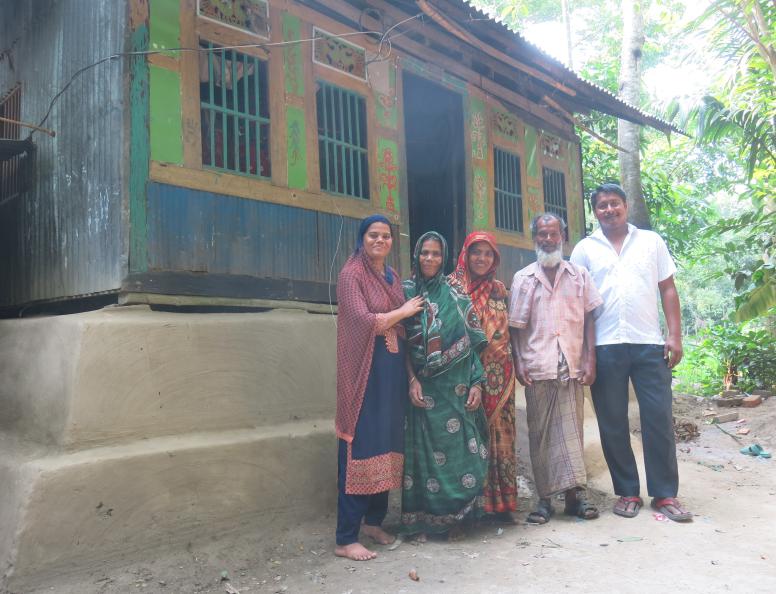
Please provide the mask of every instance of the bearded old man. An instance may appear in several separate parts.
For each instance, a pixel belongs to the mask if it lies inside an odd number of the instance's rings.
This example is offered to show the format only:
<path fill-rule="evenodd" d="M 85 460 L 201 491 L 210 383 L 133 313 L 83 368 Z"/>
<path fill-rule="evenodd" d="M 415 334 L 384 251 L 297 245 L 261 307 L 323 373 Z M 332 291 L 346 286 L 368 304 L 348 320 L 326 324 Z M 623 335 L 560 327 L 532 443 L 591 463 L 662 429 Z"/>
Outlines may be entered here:
<path fill-rule="evenodd" d="M 598 518 L 599 512 L 585 497 L 586 475 L 583 457 L 583 386 L 595 382 L 595 330 L 592 312 L 602 301 L 588 271 L 563 259 L 563 240 L 566 223 L 554 214 L 547 213 L 536 216 L 531 226 L 538 261 L 515 273 L 512 283 L 509 312 L 509 322 L 516 376 L 525 389 L 530 454 L 536 488 L 540 498 L 536 509 L 529 514 L 527 522 L 545 524 L 554 513 L 551 497 L 565 493 L 565 514 L 588 520 Z"/>

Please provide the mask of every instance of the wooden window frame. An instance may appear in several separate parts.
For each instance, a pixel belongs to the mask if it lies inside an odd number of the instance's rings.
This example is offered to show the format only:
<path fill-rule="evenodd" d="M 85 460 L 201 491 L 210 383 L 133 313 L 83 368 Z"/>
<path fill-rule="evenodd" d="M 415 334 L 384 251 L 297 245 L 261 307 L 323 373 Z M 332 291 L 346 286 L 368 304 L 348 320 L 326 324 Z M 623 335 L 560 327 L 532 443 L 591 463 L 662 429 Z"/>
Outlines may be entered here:
<path fill-rule="evenodd" d="M 157 182 L 203 191 L 307 209 L 360 219 L 376 212 L 382 213 L 395 224 L 400 224 L 404 213 L 390 211 L 380 206 L 378 158 L 369 158 L 369 200 L 359 199 L 320 191 L 317 140 L 317 118 L 315 102 L 316 81 L 320 80 L 348 89 L 366 97 L 368 156 L 378 155 L 377 138 L 396 132 L 383 130 L 376 121 L 376 95 L 367 82 L 312 62 L 305 47 L 303 65 L 305 96 L 299 97 L 285 93 L 284 51 L 282 47 L 240 47 L 238 51 L 269 61 L 270 117 L 273 135 L 271 145 L 271 180 L 202 167 L 199 83 L 199 58 L 197 53 L 190 51 L 174 57 L 162 54 L 148 56 L 148 64 L 180 73 L 182 94 L 183 163 L 178 165 L 151 160 L 149 170 L 150 179 Z M 196 47 L 201 40 L 227 46 L 258 43 L 255 36 L 200 17 L 196 13 L 196 0 L 180 0 L 180 42 L 182 46 Z M 269 1 L 270 44 L 283 42 L 283 13 L 287 12 L 301 20 L 300 38 L 311 38 L 313 25 L 336 35 L 352 34 L 354 30 L 333 19 L 299 3 Z M 290 188 L 288 182 L 286 107 L 289 103 L 306 111 L 307 181 L 305 188 Z M 377 53 L 378 43 L 365 36 L 357 36 L 357 43 L 372 53 Z"/>
<path fill-rule="evenodd" d="M 550 213 L 562 216 L 564 221 L 568 226 L 568 192 L 566 186 L 568 178 L 568 173 L 567 168 L 554 168 L 547 164 L 542 163 L 542 179 L 543 201 L 544 211 Z M 562 176 L 562 183 L 554 185 L 562 190 L 562 206 L 552 203 L 548 201 L 547 182 L 548 172 Z"/>
<path fill-rule="evenodd" d="M 522 171 L 523 165 L 521 156 L 515 151 L 509 150 L 495 144 L 492 149 L 493 167 L 493 196 L 494 228 L 503 232 L 524 234 L 525 230 L 524 208 L 523 175 Z M 499 208 L 500 202 L 513 203 L 512 208 L 504 207 L 511 216 L 507 217 L 511 219 L 516 218 L 517 228 L 499 224 L 499 212 L 504 209 Z M 499 181 L 504 181 L 504 175 L 517 173 L 516 186 L 504 187 L 499 187 Z M 512 167 L 500 177 L 500 164 L 507 165 L 513 158 L 516 169 Z"/>
<path fill-rule="evenodd" d="M 207 60 L 209 93 L 209 102 L 203 102 L 200 82 L 200 129 L 204 132 L 205 112 L 209 111 L 209 118 L 212 122 L 210 128 L 210 163 L 206 162 L 205 145 L 202 141 L 201 168 L 267 181 L 271 179 L 272 163 L 272 115 L 270 111 L 270 80 L 268 60 L 234 49 L 218 51 L 213 49 L 220 46 L 208 40 L 202 39 L 199 47 L 208 47 L 210 51 L 200 53 L 200 60 Z M 243 96 L 246 110 L 240 111 L 238 107 L 239 97 L 232 96 L 231 109 L 224 85 L 220 85 L 222 105 L 217 105 L 214 101 L 215 86 L 213 82 L 214 72 L 214 63 L 215 59 L 220 59 L 221 68 L 230 63 L 232 78 L 233 94 L 237 88 L 235 81 L 236 67 L 242 64 L 244 74 L 249 64 L 256 68 L 256 78 L 254 85 L 255 100 L 257 104 L 255 113 L 251 113 L 248 104 L 250 90 L 244 87 Z M 223 153 L 221 158 L 222 166 L 217 165 L 215 152 L 216 128 L 214 122 L 220 118 L 222 125 L 222 141 Z M 239 137 L 241 124 L 245 138 L 245 144 L 232 137 Z M 262 160 L 262 154 L 266 154 L 268 171 L 265 172 Z M 255 155 L 256 173 L 251 172 L 252 159 Z M 251 139 L 250 130 L 255 127 L 256 139 Z M 228 163 L 230 154 L 235 166 L 229 168 Z M 233 121 L 231 125 L 224 124 L 224 119 Z M 264 134 L 263 130 L 266 125 L 266 140 L 262 141 Z M 240 156 L 242 149 L 245 149 L 244 158 Z M 261 114 L 263 104 L 265 113 Z M 226 77 L 222 73 L 222 82 Z M 263 99 L 262 92 L 266 95 Z"/>
<path fill-rule="evenodd" d="M 366 97 L 354 91 L 320 79 L 316 85 L 316 123 L 318 134 L 319 169 L 321 173 L 320 185 L 321 191 L 339 196 L 370 201 L 369 144 L 370 139 Z M 346 140 L 346 127 L 342 124 L 343 120 L 352 121 L 350 99 L 354 99 L 355 121 L 355 144 L 352 126 L 348 127 Z M 328 176 L 329 153 L 331 148 L 334 158 L 334 189 Z M 348 184 L 346 167 L 348 163 L 347 151 L 350 162 L 350 183 Z M 327 109 L 322 115 L 319 109 L 325 102 L 332 112 Z M 328 105 L 326 97 L 331 94 L 331 102 L 337 101 L 337 105 Z M 334 135 L 326 135 L 330 127 L 334 130 Z M 342 175 L 342 192 L 338 187 Z M 358 170 L 358 180 L 353 178 Z M 359 116 L 363 109 L 363 121 Z M 356 180 L 360 189 L 356 192 Z M 324 135 L 320 132 L 322 125 L 324 129 Z M 347 107 L 343 102 L 343 95 L 346 101 Z M 335 92 L 339 95 L 335 101 Z M 337 137 L 338 130 L 342 137 Z"/>

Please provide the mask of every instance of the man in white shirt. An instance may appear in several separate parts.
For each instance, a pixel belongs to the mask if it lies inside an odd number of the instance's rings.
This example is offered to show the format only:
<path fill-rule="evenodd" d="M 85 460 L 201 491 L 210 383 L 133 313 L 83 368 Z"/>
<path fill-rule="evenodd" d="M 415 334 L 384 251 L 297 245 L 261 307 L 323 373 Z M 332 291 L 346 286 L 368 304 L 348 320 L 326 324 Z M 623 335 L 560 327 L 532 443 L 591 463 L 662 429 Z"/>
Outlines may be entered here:
<path fill-rule="evenodd" d="M 675 521 L 690 521 L 693 515 L 677 501 L 678 475 L 672 416 L 671 370 L 682 358 L 680 303 L 674 280 L 676 268 L 663 239 L 655 233 L 628 225 L 626 195 L 618 184 L 602 184 L 593 193 L 590 201 L 601 228 L 578 243 L 571 256 L 571 261 L 589 271 L 603 299 L 603 305 L 595 310 L 597 374 L 591 389 L 604 453 L 618 498 L 613 513 L 626 517 L 636 517 L 642 504 L 638 472 L 630 441 L 628 417 L 628 381 L 633 383 L 639 405 L 648 493 L 652 496 L 652 507 Z M 669 335 L 664 339 L 660 329 L 657 298 L 659 291 Z"/>

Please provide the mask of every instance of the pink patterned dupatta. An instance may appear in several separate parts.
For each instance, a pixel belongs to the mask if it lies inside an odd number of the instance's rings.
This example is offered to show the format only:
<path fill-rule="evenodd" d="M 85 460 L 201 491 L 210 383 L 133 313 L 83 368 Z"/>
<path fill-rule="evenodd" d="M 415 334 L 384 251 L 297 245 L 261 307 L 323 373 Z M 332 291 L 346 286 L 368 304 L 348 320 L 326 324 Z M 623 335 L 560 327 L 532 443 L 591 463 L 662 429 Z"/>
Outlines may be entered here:
<path fill-rule="evenodd" d="M 355 430 L 364 396 L 372 362 L 375 337 L 385 335 L 388 349 L 392 352 L 398 352 L 397 333 L 403 337 L 403 326 L 398 324 L 390 328 L 386 326 L 385 314 L 401 306 L 405 301 L 400 280 L 394 271 L 392 285 L 386 281 L 384 275 L 373 268 L 362 249 L 349 258 L 339 274 L 337 284 L 338 313 L 337 322 L 337 405 L 335 423 L 337 436 L 349 443 L 353 441 Z"/>

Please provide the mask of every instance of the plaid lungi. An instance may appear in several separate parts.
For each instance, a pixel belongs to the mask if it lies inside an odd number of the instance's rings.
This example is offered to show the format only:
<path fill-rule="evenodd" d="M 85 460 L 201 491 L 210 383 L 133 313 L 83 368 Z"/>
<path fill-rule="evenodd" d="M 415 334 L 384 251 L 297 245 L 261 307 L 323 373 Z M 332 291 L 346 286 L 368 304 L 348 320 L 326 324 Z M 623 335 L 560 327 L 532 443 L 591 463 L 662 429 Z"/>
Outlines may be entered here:
<path fill-rule="evenodd" d="M 525 389 L 530 454 L 536 488 L 541 498 L 546 498 L 575 487 L 585 487 L 586 475 L 583 456 L 583 390 L 577 379 L 570 379 L 567 363 L 563 354 L 559 353 L 558 379 L 536 381 Z"/>

